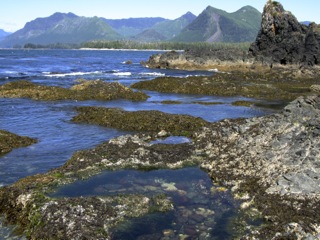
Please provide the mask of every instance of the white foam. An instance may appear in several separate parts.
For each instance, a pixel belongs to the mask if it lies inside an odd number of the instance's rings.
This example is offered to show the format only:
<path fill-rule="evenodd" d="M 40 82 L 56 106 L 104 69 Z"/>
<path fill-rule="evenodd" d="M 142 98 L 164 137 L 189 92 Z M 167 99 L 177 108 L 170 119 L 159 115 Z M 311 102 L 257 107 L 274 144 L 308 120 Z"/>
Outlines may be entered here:
<path fill-rule="evenodd" d="M 154 72 L 148 72 L 150 73 L 147 72 L 145 73 L 140 73 L 139 75 L 156 76 L 165 76 L 165 74 L 164 73 Z"/>
<path fill-rule="evenodd" d="M 7 70 L 3 72 L 6 74 L 17 74 L 19 72 L 13 71 L 11 71 Z"/>
<path fill-rule="evenodd" d="M 95 74 L 99 74 L 103 73 L 99 71 L 95 71 L 93 72 L 80 72 L 64 73 L 51 73 L 43 72 L 44 74 L 44 76 L 49 77 L 60 77 L 75 76 L 79 76 Z"/>
<path fill-rule="evenodd" d="M 118 76 L 130 76 L 133 74 L 130 72 L 116 72 L 114 73 L 113 74 L 113 75 Z"/>

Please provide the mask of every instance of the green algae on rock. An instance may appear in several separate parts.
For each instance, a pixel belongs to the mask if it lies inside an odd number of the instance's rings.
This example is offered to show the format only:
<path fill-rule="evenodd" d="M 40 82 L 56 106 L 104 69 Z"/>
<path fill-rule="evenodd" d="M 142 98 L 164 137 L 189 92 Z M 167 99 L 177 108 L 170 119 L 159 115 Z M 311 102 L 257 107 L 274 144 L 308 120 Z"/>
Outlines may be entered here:
<path fill-rule="evenodd" d="M 45 174 L 40 174 L 22 179 L 12 185 L 0 188 L 0 214 L 4 215 L 9 223 L 20 225 L 22 233 L 27 234 L 30 239 L 45 238 L 55 233 L 60 237 L 78 236 L 80 227 L 85 229 L 85 233 L 95 237 L 109 237 L 108 227 L 114 226 L 128 216 L 138 216 L 136 212 L 146 214 L 145 208 L 154 211 L 154 204 L 165 204 L 157 207 L 159 211 L 173 209 L 170 200 L 163 196 L 154 201 L 149 197 L 116 196 L 116 202 L 109 198 L 102 197 L 62 199 L 49 198 L 46 194 L 57 186 L 95 175 L 104 170 L 131 169 L 143 170 L 165 168 L 176 169 L 192 164 L 196 164 L 207 170 L 215 183 L 229 187 L 235 196 L 245 201 L 241 206 L 242 211 L 247 212 L 249 218 L 262 218 L 263 222 L 262 226 L 250 227 L 244 226 L 243 239 L 273 239 L 290 237 L 300 239 L 320 236 L 320 192 L 319 147 L 320 96 L 309 96 L 299 98 L 288 105 L 282 112 L 268 116 L 245 119 L 225 120 L 210 124 L 193 133 L 193 142 L 179 144 L 150 144 L 151 134 L 140 134 L 121 136 L 100 145 L 92 149 L 76 152 L 69 161 L 62 166 Z M 105 213 L 100 220 L 96 223 L 96 217 L 103 209 Z M 49 225 L 54 227 L 48 232 Z"/>
<path fill-rule="evenodd" d="M 200 165 L 208 170 L 210 175 L 214 181 L 231 187 L 235 195 L 247 201 L 242 207 L 246 209 L 255 208 L 267 222 L 248 238 L 269 239 L 288 236 L 296 238 L 303 238 L 313 236 L 320 237 L 320 203 L 319 199 L 320 193 L 320 180 L 319 162 L 320 152 L 317 147 L 319 143 L 319 132 L 320 99 L 318 95 L 299 98 L 288 105 L 281 113 L 258 118 L 235 120 L 225 120 L 214 124 L 205 132 L 201 131 L 198 136 L 203 139 L 207 139 L 207 145 L 195 135 L 196 142 L 201 143 L 195 148 L 200 152 L 205 152 L 209 157 Z"/>
<path fill-rule="evenodd" d="M 97 124 L 102 126 L 115 128 L 123 130 L 136 131 L 159 132 L 163 130 L 175 135 L 184 135 L 189 132 L 192 132 L 202 127 L 206 126 L 209 123 L 198 117 L 194 117 L 187 115 L 170 114 L 157 111 L 135 111 L 131 112 L 116 108 L 90 107 L 78 107 L 77 110 L 80 113 L 71 120 L 80 123 L 84 123 Z"/>
<path fill-rule="evenodd" d="M 149 197 L 142 195 L 124 195 L 105 197 L 52 198 L 49 198 L 44 194 L 47 187 L 54 184 L 55 180 L 52 176 L 45 174 L 27 179 L 26 183 L 20 183 L 0 189 L 0 213 L 5 214 L 7 222 L 13 224 L 18 224 L 18 233 L 23 234 L 29 239 L 72 239 L 86 236 L 90 238 L 101 239 L 99 238 L 108 239 L 110 236 L 110 229 L 128 218 L 139 217 L 145 214 L 158 211 L 162 212 L 172 210 L 172 202 L 163 195 L 157 195 Z"/>
<path fill-rule="evenodd" d="M 37 141 L 38 140 L 23 136 L 19 136 L 15 134 L 8 132 L 9 131 L 0 130 L 0 155 L 10 152 L 12 149 L 21 147 L 25 147 L 33 144 L 37 142 Z"/>
<path fill-rule="evenodd" d="M 96 238 L 106 238 L 110 237 L 110 229 L 128 218 L 141 216 L 145 214 L 160 211 L 160 212 L 171 211 L 173 208 L 172 202 L 163 194 L 148 196 L 133 194 L 128 195 L 122 194 L 117 196 L 103 197 L 55 198 L 48 197 L 47 193 L 51 192 L 56 187 L 65 184 L 71 183 L 79 179 L 98 174 L 105 169 L 125 168 L 125 164 L 121 165 L 122 155 L 130 154 L 124 157 L 132 160 L 137 153 L 137 148 L 130 148 L 131 138 L 127 136 L 129 141 L 122 142 L 120 139 L 111 141 L 102 145 L 97 149 L 88 150 L 76 153 L 66 164 L 45 174 L 39 174 L 22 179 L 11 185 L 0 188 L 0 214 L 5 215 L 7 223 L 19 225 L 19 233 L 26 235 L 29 239 L 62 239 L 71 239 L 78 235 L 84 236 L 83 234 Z M 142 167 L 137 161 L 129 161 L 133 167 Z M 181 161 L 181 158 L 168 159 L 170 163 Z M 170 150 L 164 151 L 164 155 L 169 154 Z M 101 148 L 107 151 L 103 155 Z M 144 144 L 149 146 L 151 145 L 141 140 Z M 186 153 L 187 148 L 180 149 Z M 154 156 L 154 160 L 161 162 Z M 172 156 L 178 153 L 173 151 Z M 143 158 L 139 163 L 144 163 Z M 140 146 L 134 143 L 134 147 Z M 95 154 L 97 158 L 91 158 Z M 150 158 L 145 157 L 146 162 Z M 109 154 L 111 159 L 105 154 Z M 149 164 L 153 166 L 154 162 Z M 163 163 L 160 167 L 164 167 Z"/>
<path fill-rule="evenodd" d="M 310 87 L 320 81 L 316 78 L 312 78 L 299 76 L 293 76 L 289 69 L 273 69 L 259 73 L 258 71 L 247 71 L 245 72 L 235 71 L 228 73 L 224 73 L 218 72 L 211 76 L 194 76 L 185 78 L 167 77 L 160 77 L 150 81 L 143 81 L 136 83 L 131 86 L 132 88 L 169 93 L 197 94 L 221 96 L 240 96 L 252 98 L 268 100 L 291 101 L 299 96 L 310 92 Z"/>
<path fill-rule="evenodd" d="M 70 88 L 70 89 L 52 86 L 48 86 L 38 85 L 28 81 L 22 80 L 15 82 L 11 82 L 0 86 L 0 97 L 15 98 L 30 98 L 36 100 L 54 101 L 57 100 L 103 100 L 126 99 L 136 101 L 144 101 L 149 98 L 145 93 L 139 92 L 135 92 L 131 89 L 117 82 L 107 83 L 100 80 L 95 80 L 89 81 L 83 80 L 78 84 Z"/>
<path fill-rule="evenodd" d="M 157 169 L 175 169 L 187 166 L 196 165 L 200 163 L 201 157 L 193 154 L 194 149 L 192 143 L 170 144 L 150 144 L 151 135 L 140 134 L 138 135 L 129 135 L 118 137 L 100 145 L 93 149 L 76 152 L 68 162 L 58 170 L 60 173 L 71 178 L 86 178 L 99 172 L 103 169 L 113 170 L 126 169 L 148 170 Z"/>

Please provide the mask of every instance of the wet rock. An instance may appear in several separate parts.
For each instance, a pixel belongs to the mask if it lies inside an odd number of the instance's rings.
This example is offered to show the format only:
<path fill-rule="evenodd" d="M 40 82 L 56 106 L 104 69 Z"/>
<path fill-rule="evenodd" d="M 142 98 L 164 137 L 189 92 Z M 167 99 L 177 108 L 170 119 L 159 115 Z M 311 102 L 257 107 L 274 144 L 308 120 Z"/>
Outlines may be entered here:
<path fill-rule="evenodd" d="M 267 190 L 267 192 L 278 192 L 283 195 L 289 192 L 291 193 L 300 194 L 312 194 L 320 192 L 320 172 L 313 172 L 311 176 L 307 173 L 305 172 L 301 172 L 303 173 L 292 173 L 286 174 L 280 177 L 277 182 L 277 186 L 272 187 Z"/>
<path fill-rule="evenodd" d="M 162 183 L 161 185 L 162 189 L 163 187 L 165 191 L 175 191 L 179 190 L 175 187 L 175 183 Z"/>
<path fill-rule="evenodd" d="M 223 73 L 219 73 L 204 78 L 195 76 L 185 78 L 165 77 L 160 77 L 150 81 L 143 81 L 133 84 L 132 87 L 137 89 L 155 91 L 169 93 L 196 94 L 220 96 L 241 96 L 258 99 L 262 99 L 284 101 L 291 101 L 300 96 L 309 92 L 312 85 L 317 84 L 316 72 L 313 77 L 305 76 L 298 77 L 291 74 L 297 70 L 273 68 L 274 69 L 266 71 L 267 70 L 248 72 L 234 71 L 230 74 Z M 248 106 L 254 104 L 253 100 L 252 102 L 243 102 L 240 104 Z"/>
<path fill-rule="evenodd" d="M 200 138 L 209 138 L 207 144 L 200 143 L 211 160 L 201 165 L 209 170 L 211 175 L 214 180 L 229 186 L 237 186 L 234 191 L 243 195 L 247 194 L 255 201 L 247 200 L 246 208 L 254 207 L 266 214 L 271 221 L 277 223 L 277 231 L 283 231 L 288 221 L 295 219 L 304 222 L 304 230 L 307 234 L 318 235 L 317 229 L 313 227 L 319 225 L 319 219 L 315 216 L 320 214 L 317 209 L 319 208 L 319 175 L 320 171 L 319 164 L 320 152 L 318 148 L 320 141 L 316 129 L 319 124 L 320 114 L 319 96 L 309 96 L 298 98 L 286 107 L 281 113 L 263 117 L 244 120 L 226 120 L 215 124 L 214 128 L 209 129 L 207 134 L 201 133 Z M 266 230 L 261 230 L 260 237 L 273 236 Z M 309 226 L 312 230 L 307 230 Z"/>
<path fill-rule="evenodd" d="M 132 131 L 160 132 L 162 136 L 168 132 L 175 135 L 191 135 L 192 132 L 208 124 L 205 120 L 187 115 L 181 115 L 164 113 L 159 111 L 138 111 L 130 112 L 120 109 L 96 107 L 78 107 L 77 110 L 80 113 L 71 120 L 75 122 L 94 124 L 125 130 Z"/>
<path fill-rule="evenodd" d="M 310 90 L 316 93 L 320 93 L 320 85 L 312 85 L 310 88 Z"/>
<path fill-rule="evenodd" d="M 191 237 L 195 237 L 197 234 L 196 228 L 194 226 L 190 225 L 189 226 L 185 226 L 184 229 L 184 233 L 189 236 Z"/>
<path fill-rule="evenodd" d="M 100 80 L 96 80 L 88 81 L 81 79 L 79 84 L 75 85 L 69 89 L 59 87 L 38 85 L 31 82 L 25 80 L 14 82 L 10 82 L 1 86 L 0 87 L 0 96 L 10 98 L 29 98 L 37 100 L 53 101 L 58 100 L 103 100 L 126 99 L 136 101 L 145 101 L 148 97 L 147 95 L 141 92 L 135 92 L 131 89 L 117 82 L 107 83 Z"/>
<path fill-rule="evenodd" d="M 203 221 L 205 217 L 203 215 L 199 214 L 193 214 L 191 217 L 191 219 L 195 221 L 196 223 L 200 223 L 203 222 Z"/>
<path fill-rule="evenodd" d="M 245 238 L 273 239 L 278 236 L 294 238 L 313 237 L 319 236 L 320 196 L 319 181 L 320 137 L 320 95 L 299 97 L 278 113 L 267 116 L 247 119 L 225 120 L 207 125 L 192 133 L 193 141 L 189 143 L 171 145 L 167 144 L 149 144 L 152 134 L 139 134 L 122 136 L 111 140 L 92 149 L 76 152 L 66 164 L 45 174 L 41 174 L 22 179 L 12 185 L 0 188 L 0 213 L 6 216 L 8 222 L 20 225 L 22 231 L 30 236 L 47 233 L 43 229 L 49 226 L 38 223 L 54 220 L 56 229 L 63 233 L 78 234 L 78 225 L 74 223 L 79 215 L 80 226 L 93 236 L 100 236 L 91 220 L 96 210 L 108 206 L 107 202 L 112 200 L 113 212 L 105 211 L 118 217 L 106 217 L 103 231 L 108 235 L 109 221 L 115 224 L 128 216 L 132 217 L 140 216 L 151 210 L 165 211 L 173 209 L 171 201 L 164 195 L 152 197 L 140 195 L 135 197 L 117 196 L 117 200 L 104 199 L 74 199 L 70 202 L 66 199 L 51 199 L 45 195 L 55 186 L 68 183 L 100 173 L 103 169 L 137 169 L 178 168 L 192 164 L 201 164 L 202 168 L 207 170 L 213 181 L 219 186 L 231 188 L 234 194 L 246 200 L 244 211 L 251 213 L 255 212 L 255 217 L 266 220 L 262 226 L 239 229 Z M 227 207 L 214 213 L 203 209 L 193 209 L 180 208 L 176 210 L 180 217 L 177 221 L 187 227 L 189 235 L 178 229 L 176 234 L 187 238 L 198 237 L 198 230 L 214 221 L 208 219 L 230 211 Z M 189 186 L 197 191 L 184 195 L 193 201 L 207 204 L 211 197 L 210 190 L 202 181 Z M 299 226 L 288 229 L 290 223 L 298 223 Z M 204 223 L 199 223 L 201 216 L 205 217 Z M 217 210 L 223 206 L 217 201 Z M 59 211 L 59 205 L 63 206 L 64 211 Z M 82 204 L 93 202 L 97 204 Z"/>
<path fill-rule="evenodd" d="M 15 148 L 24 147 L 31 145 L 37 142 L 37 140 L 35 139 L 23 136 L 19 136 L 15 134 L 8 132 L 9 131 L 0 130 L 0 155 L 5 154 L 9 152 Z"/>
<path fill-rule="evenodd" d="M 233 48 L 228 49 L 206 49 L 188 50 L 183 53 L 180 53 L 175 51 L 167 52 L 162 54 L 158 54 L 152 55 L 149 59 L 144 65 L 151 68 L 172 69 L 203 69 L 218 69 L 220 70 L 231 69 L 229 65 L 236 67 L 242 65 L 247 58 L 247 52 L 239 49 Z"/>
<path fill-rule="evenodd" d="M 44 193 L 50 184 L 54 184 L 54 177 L 47 174 L 41 176 L 31 177 L 28 181 L 25 179 L 17 184 L 0 189 L 0 214 L 6 214 L 8 223 L 18 224 L 22 233 L 31 239 L 68 239 L 81 238 L 85 236 L 96 239 L 108 239 L 111 235 L 111 231 L 112 227 L 128 218 L 139 217 L 148 213 L 158 211 L 168 211 L 173 209 L 172 202 L 163 195 L 159 195 L 148 197 L 141 195 L 122 195 L 111 197 L 62 198 L 54 199 L 47 197 Z M 46 182 L 46 186 L 41 185 Z"/>
<path fill-rule="evenodd" d="M 166 229 L 164 230 L 163 231 L 163 235 L 166 237 L 174 236 L 174 231 L 171 229 Z"/>
<path fill-rule="evenodd" d="M 165 130 L 161 130 L 157 135 L 159 137 L 164 137 L 168 136 L 168 134 Z"/>

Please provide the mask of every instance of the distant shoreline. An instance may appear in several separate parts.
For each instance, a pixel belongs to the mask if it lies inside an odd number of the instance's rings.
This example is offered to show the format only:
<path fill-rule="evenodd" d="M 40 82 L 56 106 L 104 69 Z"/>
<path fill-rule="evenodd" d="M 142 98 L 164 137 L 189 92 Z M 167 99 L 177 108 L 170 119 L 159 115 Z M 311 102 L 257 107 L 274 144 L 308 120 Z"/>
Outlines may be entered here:
<path fill-rule="evenodd" d="M 88 51 L 92 50 L 93 51 L 100 51 L 98 50 L 105 51 L 142 51 L 159 52 L 168 52 L 173 51 L 180 52 L 184 52 L 184 50 L 170 50 L 152 49 L 121 49 L 111 48 L 113 49 L 105 48 L 100 48 L 102 49 L 95 48 L 91 48 L 67 49 L 49 48 L 0 48 L 0 52 L 2 50 L 39 50 L 75 50 Z"/>
<path fill-rule="evenodd" d="M 148 51 L 152 52 L 156 51 L 161 52 L 168 52 L 173 51 L 180 52 L 184 52 L 184 50 L 169 50 L 153 49 L 124 49 L 108 48 L 82 48 L 78 49 L 74 49 L 77 50 L 94 50 L 111 51 Z"/>

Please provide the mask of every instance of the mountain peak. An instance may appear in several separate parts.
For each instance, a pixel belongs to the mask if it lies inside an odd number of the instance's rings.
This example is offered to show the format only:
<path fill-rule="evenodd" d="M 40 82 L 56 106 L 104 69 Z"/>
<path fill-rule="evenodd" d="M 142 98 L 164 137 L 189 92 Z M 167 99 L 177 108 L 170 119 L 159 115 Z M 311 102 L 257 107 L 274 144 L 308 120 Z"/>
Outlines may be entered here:
<path fill-rule="evenodd" d="M 70 13 L 65 13 L 57 12 L 48 17 L 51 18 L 59 18 L 68 17 L 72 18 L 79 17 L 73 13 L 69 12 Z"/>
<path fill-rule="evenodd" d="M 189 11 L 187 13 L 181 16 L 181 18 L 187 19 L 190 23 L 197 17 L 192 13 Z"/>

